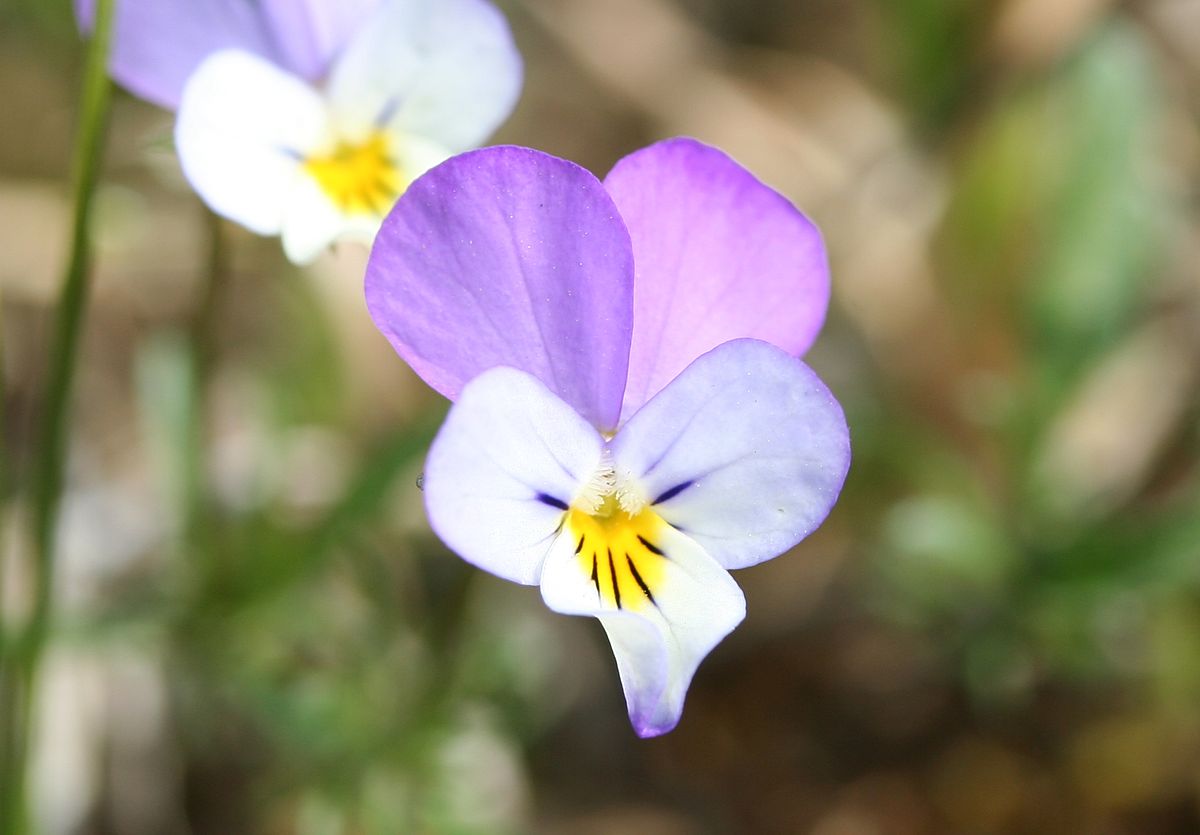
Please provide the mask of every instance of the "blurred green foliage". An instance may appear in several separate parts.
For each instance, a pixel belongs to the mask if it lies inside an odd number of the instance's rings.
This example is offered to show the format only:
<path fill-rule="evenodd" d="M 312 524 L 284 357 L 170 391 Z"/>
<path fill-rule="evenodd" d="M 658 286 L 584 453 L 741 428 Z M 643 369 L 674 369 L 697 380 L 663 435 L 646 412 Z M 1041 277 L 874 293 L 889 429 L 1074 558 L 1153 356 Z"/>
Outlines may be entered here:
<path fill-rule="evenodd" d="M 983 68 L 978 59 L 989 16 L 988 4 L 970 0 L 882 0 L 876 4 L 889 32 L 884 44 L 897 71 L 898 86 L 917 127 L 935 135 L 964 103 Z"/>

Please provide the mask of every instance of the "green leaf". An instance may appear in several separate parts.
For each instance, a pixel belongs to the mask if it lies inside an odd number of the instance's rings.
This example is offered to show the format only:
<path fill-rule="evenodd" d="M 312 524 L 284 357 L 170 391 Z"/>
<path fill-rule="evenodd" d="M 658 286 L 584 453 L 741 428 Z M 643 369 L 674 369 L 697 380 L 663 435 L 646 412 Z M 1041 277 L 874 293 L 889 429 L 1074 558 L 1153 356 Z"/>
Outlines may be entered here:
<path fill-rule="evenodd" d="M 1100 35 L 1069 67 L 1043 101 L 1046 151 L 1056 160 L 1055 170 L 1049 171 L 1049 188 L 1038 219 L 1044 241 L 1033 265 L 1028 288 L 1028 316 L 1051 386 L 1073 381 L 1082 369 L 1121 335 L 1139 311 L 1153 282 L 1158 223 L 1166 195 L 1149 174 L 1154 150 L 1152 140 L 1158 106 L 1157 83 L 1140 33 L 1129 27 L 1116 24 Z"/>

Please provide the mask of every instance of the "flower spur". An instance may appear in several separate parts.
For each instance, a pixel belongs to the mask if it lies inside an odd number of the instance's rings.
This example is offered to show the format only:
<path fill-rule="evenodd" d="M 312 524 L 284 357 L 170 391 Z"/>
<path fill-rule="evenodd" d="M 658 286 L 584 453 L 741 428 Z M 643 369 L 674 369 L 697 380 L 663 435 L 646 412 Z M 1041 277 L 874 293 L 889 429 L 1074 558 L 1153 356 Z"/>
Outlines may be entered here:
<path fill-rule="evenodd" d="M 514 582 L 539 585 L 545 603 L 557 612 L 598 617 L 612 644 L 634 729 L 642 737 L 665 733 L 679 721 L 687 688 L 699 663 L 745 616 L 744 595 L 727 572 L 775 557 L 815 530 L 833 506 L 849 465 L 848 433 L 840 406 L 818 377 L 793 355 L 805 351 L 821 326 L 828 299 L 828 275 L 819 232 L 793 206 L 718 151 L 688 139 L 659 143 L 621 160 L 603 183 L 576 165 L 535 151 L 509 147 L 466 153 L 441 164 L 412 185 L 385 221 L 368 265 L 365 292 L 371 316 L 402 357 L 433 387 L 456 401 L 428 454 L 424 480 L 426 508 L 433 529 L 450 548 L 475 565 Z"/>

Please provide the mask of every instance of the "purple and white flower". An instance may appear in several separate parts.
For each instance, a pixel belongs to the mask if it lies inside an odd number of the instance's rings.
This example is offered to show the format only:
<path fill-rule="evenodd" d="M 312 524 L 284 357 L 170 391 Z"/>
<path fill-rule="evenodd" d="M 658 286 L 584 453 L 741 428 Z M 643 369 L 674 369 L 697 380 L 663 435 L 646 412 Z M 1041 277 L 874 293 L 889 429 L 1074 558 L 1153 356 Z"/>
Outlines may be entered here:
<path fill-rule="evenodd" d="M 456 401 L 429 452 L 425 474 L 425 503 L 433 529 L 460 557 L 518 584 L 539 584 L 545 604 L 557 612 L 599 617 L 612 644 L 634 729 L 643 737 L 665 733 L 677 724 L 697 664 L 745 617 L 745 597 L 727 572 L 773 558 L 802 540 L 823 521 L 839 495 L 850 461 L 848 431 L 841 408 L 821 380 L 799 359 L 821 328 L 829 297 L 828 266 L 818 230 L 797 209 L 723 154 L 694 140 L 676 139 L 654 145 L 621 160 L 603 182 L 572 163 L 526 148 L 500 147 L 460 154 L 432 170 L 412 185 L 383 224 L 368 265 L 365 294 L 372 318 L 398 352 L 432 387 Z"/>
<path fill-rule="evenodd" d="M 262 235 L 281 235 L 286 255 L 297 263 L 309 262 L 333 241 L 346 238 L 371 242 L 384 215 L 411 181 L 452 154 L 480 145 L 512 111 L 522 86 L 522 63 L 503 15 L 484 0 L 125 0 L 119 4 L 110 70 L 116 79 L 141 97 L 178 111 L 174 138 L 186 178 L 213 210 Z M 94 0 L 77 0 L 81 25 L 89 25 Z"/>

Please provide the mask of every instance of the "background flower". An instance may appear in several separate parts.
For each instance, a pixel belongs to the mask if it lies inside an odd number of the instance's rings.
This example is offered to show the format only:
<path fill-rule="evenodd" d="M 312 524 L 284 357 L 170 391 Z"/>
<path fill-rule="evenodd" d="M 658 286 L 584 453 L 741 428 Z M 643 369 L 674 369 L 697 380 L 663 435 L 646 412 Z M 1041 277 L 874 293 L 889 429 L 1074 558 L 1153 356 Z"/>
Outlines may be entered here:
<path fill-rule="evenodd" d="M 521 89 L 522 65 L 503 16 L 485 0 L 388 0 L 342 4 L 213 2 L 180 5 L 134 1 L 120 8 L 112 66 L 114 76 L 133 91 L 178 109 L 174 141 L 187 180 L 211 209 L 262 235 L 281 235 L 285 252 L 293 262 L 308 263 L 334 240 L 348 238 L 370 243 L 385 212 L 413 179 L 450 154 L 481 144 L 511 112 Z"/>

